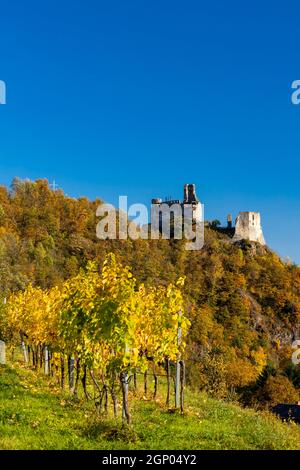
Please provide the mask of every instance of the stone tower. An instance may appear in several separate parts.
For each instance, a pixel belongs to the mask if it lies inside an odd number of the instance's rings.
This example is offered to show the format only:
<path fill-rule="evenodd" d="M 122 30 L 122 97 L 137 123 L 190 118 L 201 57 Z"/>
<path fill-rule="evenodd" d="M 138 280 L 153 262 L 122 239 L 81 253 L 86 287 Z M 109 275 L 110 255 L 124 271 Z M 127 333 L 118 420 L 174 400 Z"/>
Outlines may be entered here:
<path fill-rule="evenodd" d="M 259 212 L 240 212 L 236 220 L 235 233 L 233 237 L 233 241 L 237 241 L 245 239 L 251 241 L 257 242 L 265 246 L 265 241 L 261 225 L 261 217 Z"/>
<path fill-rule="evenodd" d="M 195 184 L 185 184 L 184 187 L 184 193 L 183 204 L 197 204 L 199 201 L 196 195 L 196 193 Z"/>
<path fill-rule="evenodd" d="M 203 217 L 202 210 L 202 205 L 198 198 L 196 194 L 196 189 L 195 184 L 185 184 L 183 190 L 183 201 L 177 200 L 168 199 L 164 201 L 160 198 L 153 198 L 151 201 L 152 205 L 158 206 L 159 208 L 163 205 L 167 205 L 171 208 L 175 204 L 180 204 L 183 216 L 184 211 L 184 206 L 187 205 L 191 206 L 192 210 L 192 216 L 194 222 L 201 222 Z"/>
<path fill-rule="evenodd" d="M 230 214 L 228 214 L 227 219 L 227 227 L 228 229 L 232 229 L 232 215 Z"/>

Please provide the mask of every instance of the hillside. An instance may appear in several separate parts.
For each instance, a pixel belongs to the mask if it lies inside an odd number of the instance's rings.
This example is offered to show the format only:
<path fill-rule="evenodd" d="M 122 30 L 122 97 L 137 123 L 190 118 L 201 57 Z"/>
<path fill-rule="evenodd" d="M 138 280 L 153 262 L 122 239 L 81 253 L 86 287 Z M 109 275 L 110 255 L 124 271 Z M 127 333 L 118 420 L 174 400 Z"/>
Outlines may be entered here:
<path fill-rule="evenodd" d="M 300 449 L 300 428 L 295 425 L 284 424 L 272 415 L 243 409 L 236 405 L 208 398 L 206 394 L 188 393 L 187 398 L 188 407 L 185 415 L 171 414 L 165 409 L 159 397 L 156 402 L 136 400 L 133 403 L 135 419 L 132 426 L 122 429 L 111 417 L 95 420 L 93 407 L 79 399 L 77 400 L 62 392 L 52 383 L 51 392 L 45 378 L 28 369 L 21 368 L 18 363 L 11 366 L 0 366 L 0 422 L 1 426 L 0 449 L 175 449 Z"/>
<path fill-rule="evenodd" d="M 182 276 L 186 277 L 184 292 L 186 310 L 191 322 L 186 353 L 187 379 L 190 386 L 205 391 L 218 398 L 232 398 L 245 404 L 266 407 L 282 401 L 296 402 L 299 398 L 300 376 L 299 366 L 294 366 L 291 361 L 292 342 L 297 336 L 300 317 L 300 268 L 292 264 L 283 262 L 275 252 L 254 243 L 242 242 L 233 244 L 227 236 L 212 227 L 207 226 L 205 234 L 205 247 L 199 252 L 185 251 L 184 241 L 152 240 L 129 240 L 101 241 L 96 238 L 96 208 L 101 201 L 90 201 L 85 198 L 74 199 L 66 196 L 61 190 L 51 191 L 46 180 L 34 182 L 25 182 L 15 179 L 10 189 L 0 187 L 0 294 L 3 299 L 14 291 L 22 290 L 30 283 L 43 289 L 58 285 L 78 272 L 79 268 L 84 268 L 90 259 L 101 265 L 107 252 L 114 252 L 122 263 L 129 265 L 135 278 L 148 285 L 166 285 Z M 5 339 L 5 333 L 0 323 L 0 335 Z"/>

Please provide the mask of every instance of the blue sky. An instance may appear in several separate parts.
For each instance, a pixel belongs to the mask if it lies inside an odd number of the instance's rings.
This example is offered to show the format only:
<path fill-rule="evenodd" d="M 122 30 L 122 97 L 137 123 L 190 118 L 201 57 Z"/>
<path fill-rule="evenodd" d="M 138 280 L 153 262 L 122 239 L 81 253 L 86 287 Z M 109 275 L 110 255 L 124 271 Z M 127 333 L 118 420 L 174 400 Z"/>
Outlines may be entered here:
<path fill-rule="evenodd" d="M 261 211 L 266 241 L 273 249 L 299 263 L 300 153 L 300 106 L 291 105 L 291 82 L 300 78 L 299 36 L 300 6 L 296 2 L 224 1 L 207 2 L 186 0 L 118 1 L 11 1 L 1 6 L 0 51 L 0 79 L 7 83 L 7 105 L 0 105 L 0 184 L 9 184 L 14 176 L 55 179 L 68 195 L 99 197 L 116 204 L 119 195 L 128 195 L 130 202 L 148 203 L 152 197 L 169 195 L 181 199 L 183 183 L 196 182 L 198 195 L 205 206 L 206 218 L 224 221 L 228 212 L 236 216 L 239 211 L 250 210 Z"/>

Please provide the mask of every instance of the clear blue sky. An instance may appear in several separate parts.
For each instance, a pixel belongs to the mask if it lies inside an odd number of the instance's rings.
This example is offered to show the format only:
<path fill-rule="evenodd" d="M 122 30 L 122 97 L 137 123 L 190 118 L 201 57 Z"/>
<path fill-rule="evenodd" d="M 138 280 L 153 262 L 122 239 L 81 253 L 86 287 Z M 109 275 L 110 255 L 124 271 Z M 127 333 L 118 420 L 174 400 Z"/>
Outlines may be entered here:
<path fill-rule="evenodd" d="M 55 180 L 71 196 L 100 197 L 115 204 L 119 195 L 128 195 L 131 202 L 149 202 L 150 197 L 171 195 L 175 198 L 181 197 L 183 183 L 196 182 L 198 195 L 206 207 L 206 218 L 224 220 L 229 211 L 235 216 L 241 210 L 261 210 L 265 234 L 268 244 L 283 256 L 288 256 L 299 263 L 300 199 L 299 175 L 300 169 L 300 106 L 291 105 L 291 82 L 300 78 L 300 55 L 299 50 L 300 2 L 250 1 L 216 1 L 212 2 L 167 0 L 71 1 L 13 1 L 1 4 L 0 53 L 0 79 L 7 82 L 7 104 L 0 107 L 0 183 L 8 185 L 14 176 Z"/>

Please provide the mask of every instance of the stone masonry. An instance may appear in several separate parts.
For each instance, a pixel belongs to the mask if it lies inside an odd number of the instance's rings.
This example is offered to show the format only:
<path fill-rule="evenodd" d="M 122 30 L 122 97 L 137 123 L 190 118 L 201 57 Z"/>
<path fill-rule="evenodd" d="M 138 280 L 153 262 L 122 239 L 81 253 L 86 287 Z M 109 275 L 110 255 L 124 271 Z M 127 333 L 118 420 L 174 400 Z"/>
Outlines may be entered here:
<path fill-rule="evenodd" d="M 234 226 L 231 214 L 228 215 L 227 220 L 227 227 L 221 227 L 216 229 L 226 233 L 231 237 L 233 242 L 244 240 L 247 240 L 260 243 L 262 245 L 266 245 L 261 224 L 261 216 L 259 212 L 240 212 L 238 215 Z M 196 191 L 195 184 L 185 184 L 184 186 L 183 201 L 177 200 L 167 199 L 164 201 L 159 198 L 152 199 L 152 205 L 162 206 L 163 204 L 167 204 L 170 208 L 174 204 L 180 204 L 183 211 L 185 203 L 192 206 L 193 216 L 194 221 L 201 220 L 202 212 L 202 206 L 196 195 Z"/>

